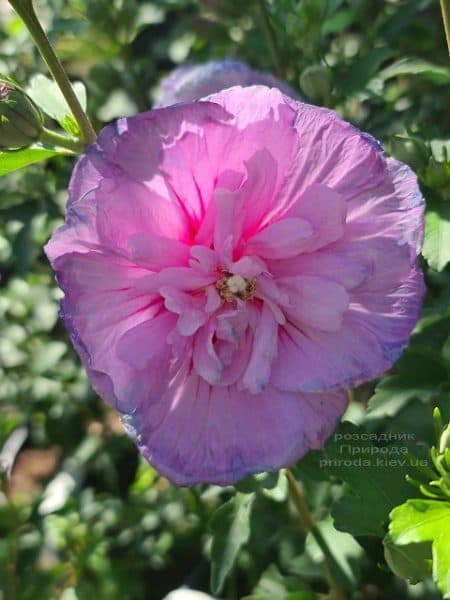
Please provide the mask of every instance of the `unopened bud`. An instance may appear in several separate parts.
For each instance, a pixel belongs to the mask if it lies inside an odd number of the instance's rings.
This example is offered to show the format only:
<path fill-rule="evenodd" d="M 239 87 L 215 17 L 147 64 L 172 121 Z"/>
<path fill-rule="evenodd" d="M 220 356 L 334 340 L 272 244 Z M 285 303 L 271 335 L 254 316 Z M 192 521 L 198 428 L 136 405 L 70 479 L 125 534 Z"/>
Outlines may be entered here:
<path fill-rule="evenodd" d="M 300 86 L 304 93 L 313 101 L 326 101 L 330 96 L 332 88 L 332 74 L 330 68 L 324 65 L 316 64 L 308 67 L 303 71 L 300 77 Z"/>
<path fill-rule="evenodd" d="M 450 162 L 445 161 L 437 161 L 432 156 L 424 173 L 423 177 L 427 185 L 436 190 L 443 190 L 450 187 Z"/>
<path fill-rule="evenodd" d="M 9 151 L 20 150 L 26 148 L 39 139 L 43 126 L 44 121 L 42 113 L 36 105 L 31 99 L 20 87 L 8 80 L 0 79 L 0 150 Z"/>
<path fill-rule="evenodd" d="M 450 422 L 443 431 L 442 431 L 439 442 L 439 453 L 441 454 L 445 454 L 446 450 L 450 448 Z"/>

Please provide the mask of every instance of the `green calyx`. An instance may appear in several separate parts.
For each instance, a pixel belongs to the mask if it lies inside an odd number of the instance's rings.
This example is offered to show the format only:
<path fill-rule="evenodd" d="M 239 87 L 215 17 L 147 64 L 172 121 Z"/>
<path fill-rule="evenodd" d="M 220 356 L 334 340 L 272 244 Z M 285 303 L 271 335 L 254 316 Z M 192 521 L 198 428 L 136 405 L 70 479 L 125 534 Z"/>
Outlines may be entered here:
<path fill-rule="evenodd" d="M 0 78 L 0 150 L 5 151 L 13 151 L 25 149 L 31 145 L 39 139 L 44 126 L 44 118 L 42 112 L 25 92 L 16 84 L 8 79 Z"/>

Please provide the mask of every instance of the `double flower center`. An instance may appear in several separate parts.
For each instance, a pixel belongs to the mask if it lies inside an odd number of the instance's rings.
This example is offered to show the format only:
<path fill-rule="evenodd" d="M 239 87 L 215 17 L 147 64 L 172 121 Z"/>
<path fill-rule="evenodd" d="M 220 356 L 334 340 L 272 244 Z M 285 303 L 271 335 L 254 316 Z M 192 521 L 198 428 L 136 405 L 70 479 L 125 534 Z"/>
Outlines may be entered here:
<path fill-rule="evenodd" d="M 233 274 L 227 271 L 223 271 L 221 278 L 217 280 L 215 287 L 222 299 L 227 302 L 232 302 L 238 299 L 245 301 L 251 300 L 254 296 L 255 290 L 255 279 L 246 279 L 242 276 Z"/>

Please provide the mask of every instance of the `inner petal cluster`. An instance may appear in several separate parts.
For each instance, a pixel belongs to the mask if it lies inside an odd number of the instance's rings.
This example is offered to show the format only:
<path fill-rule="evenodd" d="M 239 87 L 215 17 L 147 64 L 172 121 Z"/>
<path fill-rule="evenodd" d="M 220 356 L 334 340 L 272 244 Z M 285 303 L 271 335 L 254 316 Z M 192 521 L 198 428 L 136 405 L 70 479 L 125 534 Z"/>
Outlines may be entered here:
<path fill-rule="evenodd" d="M 334 331 L 338 329 L 349 306 L 349 297 L 344 287 L 317 276 L 304 276 L 299 257 L 308 255 L 342 236 L 345 222 L 345 205 L 342 198 L 324 185 L 309 188 L 271 216 L 255 212 L 253 202 L 254 160 L 247 163 L 247 172 L 235 179 L 240 182 L 238 188 L 231 190 L 219 188 L 213 190 L 187 255 L 174 243 L 166 246 L 165 260 L 172 265 L 148 277 L 149 287 L 163 302 L 161 309 L 173 315 L 172 325 L 166 339 L 171 349 L 172 363 L 178 365 L 181 357 L 189 362 L 189 368 L 211 385 L 227 386 L 236 384 L 242 390 L 258 394 L 269 385 L 279 348 L 279 335 L 293 327 L 298 335 L 310 335 L 310 330 Z M 277 204 L 272 184 L 260 197 L 260 202 L 267 207 Z M 326 215 L 321 219 L 311 219 L 309 203 L 312 195 Z M 145 261 L 145 252 L 154 252 L 145 243 L 139 243 L 140 259 Z M 266 155 L 269 165 L 273 159 Z"/>

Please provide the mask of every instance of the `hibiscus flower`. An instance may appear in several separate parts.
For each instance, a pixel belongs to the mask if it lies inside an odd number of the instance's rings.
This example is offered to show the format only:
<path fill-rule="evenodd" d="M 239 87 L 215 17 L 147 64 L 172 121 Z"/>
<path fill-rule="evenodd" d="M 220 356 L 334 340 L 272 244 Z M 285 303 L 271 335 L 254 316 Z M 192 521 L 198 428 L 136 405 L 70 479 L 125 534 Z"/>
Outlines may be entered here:
<path fill-rule="evenodd" d="M 232 483 L 253 473 L 291 465 L 311 448 L 321 448 L 347 406 L 345 388 L 379 376 L 399 357 L 418 318 L 424 287 L 417 261 L 423 230 L 423 202 L 414 174 L 407 166 L 385 156 L 379 144 L 329 110 L 302 103 L 264 86 L 234 87 L 201 101 L 155 110 L 119 121 L 105 128 L 79 161 L 72 176 L 66 223 L 54 233 L 46 249 L 65 295 L 60 313 L 96 391 L 122 414 L 124 424 L 146 458 L 175 484 L 190 485 L 199 482 Z"/>

